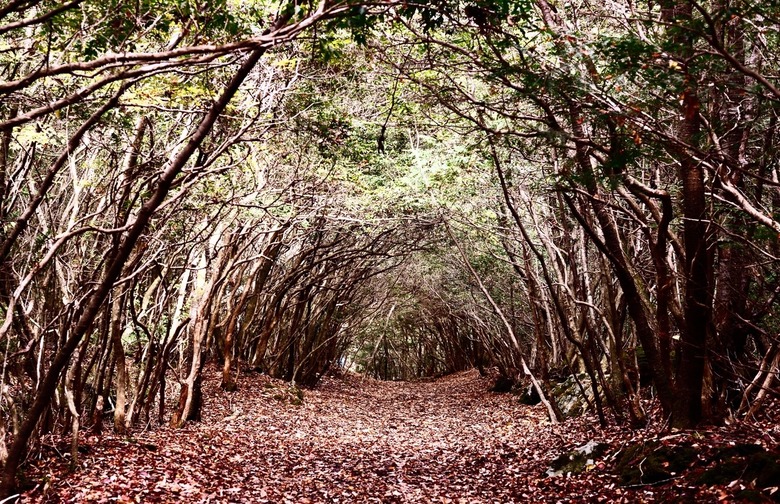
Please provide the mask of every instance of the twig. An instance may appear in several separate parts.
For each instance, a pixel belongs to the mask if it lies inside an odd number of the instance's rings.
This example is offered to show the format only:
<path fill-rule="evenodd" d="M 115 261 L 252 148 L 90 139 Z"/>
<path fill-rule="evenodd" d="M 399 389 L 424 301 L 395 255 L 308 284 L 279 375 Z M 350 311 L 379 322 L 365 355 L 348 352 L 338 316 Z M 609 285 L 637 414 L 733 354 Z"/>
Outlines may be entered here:
<path fill-rule="evenodd" d="M 641 483 L 630 485 L 621 486 L 623 488 L 638 488 L 650 486 L 655 486 L 667 483 L 674 480 L 679 479 L 680 476 L 670 477 L 670 478 L 654 482 L 645 483 Z"/>

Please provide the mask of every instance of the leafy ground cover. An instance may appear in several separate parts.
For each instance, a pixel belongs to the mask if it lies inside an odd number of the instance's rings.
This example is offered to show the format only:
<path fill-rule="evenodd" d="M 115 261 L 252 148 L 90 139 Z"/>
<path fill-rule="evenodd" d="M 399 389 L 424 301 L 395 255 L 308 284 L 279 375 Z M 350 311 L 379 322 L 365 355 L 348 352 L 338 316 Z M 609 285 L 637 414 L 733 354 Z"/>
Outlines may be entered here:
<path fill-rule="evenodd" d="M 473 370 L 426 382 L 380 382 L 351 375 L 324 378 L 317 390 L 300 391 L 283 382 L 253 373 L 240 376 L 238 393 L 221 392 L 216 371 L 211 370 L 205 384 L 206 407 L 203 421 L 178 430 L 163 428 L 126 437 L 84 434 L 78 470 L 68 472 L 67 439 L 48 439 L 51 456 L 40 459 L 27 471 L 32 485 L 22 496 L 24 503 L 65 502 L 386 503 L 632 502 L 777 502 L 779 478 L 773 481 L 780 427 L 772 414 L 754 422 L 684 433 L 671 433 L 658 429 L 630 431 L 618 428 L 598 429 L 596 420 L 586 416 L 558 425 L 550 425 L 541 406 L 523 406 L 515 395 L 488 392 L 492 381 Z M 597 457 L 587 461 L 583 473 L 546 476 L 552 462 L 588 442 L 604 443 Z"/>

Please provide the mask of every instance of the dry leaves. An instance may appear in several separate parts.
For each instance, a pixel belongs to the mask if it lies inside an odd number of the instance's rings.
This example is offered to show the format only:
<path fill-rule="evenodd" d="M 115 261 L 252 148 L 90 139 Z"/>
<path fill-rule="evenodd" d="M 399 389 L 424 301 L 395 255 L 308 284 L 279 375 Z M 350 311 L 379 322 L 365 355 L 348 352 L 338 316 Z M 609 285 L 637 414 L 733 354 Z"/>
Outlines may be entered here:
<path fill-rule="evenodd" d="M 654 431 L 630 432 L 616 428 L 600 431 L 587 416 L 558 426 L 549 425 L 542 407 L 522 406 L 513 395 L 486 392 L 491 383 L 473 370 L 429 382 L 388 383 L 352 376 L 325 379 L 316 391 L 306 391 L 303 403 L 297 406 L 296 395 L 286 384 L 255 374 L 241 375 L 237 394 L 221 392 L 216 371 L 211 370 L 206 379 L 204 422 L 178 430 L 162 429 L 128 438 L 86 436 L 80 470 L 67 474 L 64 463 L 42 463 L 32 472 L 40 483 L 24 495 L 24 502 L 123 502 L 320 503 L 470 503 L 555 502 L 657 502 L 681 496 L 701 501 L 727 501 L 736 493 L 727 487 L 698 487 L 681 479 L 656 487 L 622 488 L 612 471 L 614 455 L 631 438 L 661 436 Z M 549 462 L 564 451 L 592 439 L 611 444 L 612 450 L 589 471 L 573 477 L 543 478 Z M 709 438 L 699 435 L 695 442 L 706 446 Z"/>

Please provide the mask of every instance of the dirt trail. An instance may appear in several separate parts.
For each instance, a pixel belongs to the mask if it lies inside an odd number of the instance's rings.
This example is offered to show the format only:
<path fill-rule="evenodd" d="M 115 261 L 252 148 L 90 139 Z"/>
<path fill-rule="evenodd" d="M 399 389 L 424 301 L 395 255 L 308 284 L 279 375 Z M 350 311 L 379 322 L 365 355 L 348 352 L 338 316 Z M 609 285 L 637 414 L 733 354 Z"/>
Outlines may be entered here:
<path fill-rule="evenodd" d="M 594 417 L 587 416 L 550 426 L 542 406 L 522 406 L 515 395 L 489 393 L 490 380 L 472 370 L 430 382 L 384 383 L 353 376 L 324 379 L 317 390 L 304 392 L 303 401 L 286 383 L 253 373 L 240 376 L 238 392 L 229 394 L 220 390 L 217 370 L 210 369 L 205 381 L 206 406 L 203 421 L 178 430 L 166 428 L 136 434 L 130 438 L 84 434 L 79 471 L 67 473 L 67 439 L 47 439 L 52 449 L 28 471 L 37 486 L 24 494 L 22 502 L 250 503 L 299 504 L 328 503 L 490 503 L 583 502 L 742 502 L 739 491 L 751 491 L 751 480 L 708 486 L 695 482 L 705 469 L 719 465 L 719 449 L 758 442 L 774 447 L 780 432 L 776 419 L 673 435 L 658 428 L 633 431 L 616 427 L 600 430 Z M 696 448 L 698 458 L 689 470 L 655 484 L 621 486 L 615 467 L 618 455 L 647 440 Z M 607 455 L 595 461 L 588 471 L 572 477 L 542 477 L 550 462 L 564 452 L 593 440 L 609 444 Z M 780 501 L 770 488 L 758 495 L 760 501 Z"/>
<path fill-rule="evenodd" d="M 525 502 L 536 492 L 536 482 L 554 446 L 563 444 L 552 436 L 541 409 L 520 405 L 515 396 L 487 393 L 490 382 L 474 371 L 462 373 L 431 382 L 387 383 L 356 377 L 326 378 L 315 391 L 305 391 L 302 405 L 286 384 L 253 374 L 241 376 L 239 393 L 227 394 L 218 389 L 215 374 L 206 381 L 206 409 L 203 422 L 180 430 L 163 429 L 126 439 L 105 435 L 101 438 L 86 436 L 80 470 L 68 476 L 59 476 L 53 465 L 48 483 L 27 494 L 25 502 L 241 502 L 256 503 L 363 502 Z"/>

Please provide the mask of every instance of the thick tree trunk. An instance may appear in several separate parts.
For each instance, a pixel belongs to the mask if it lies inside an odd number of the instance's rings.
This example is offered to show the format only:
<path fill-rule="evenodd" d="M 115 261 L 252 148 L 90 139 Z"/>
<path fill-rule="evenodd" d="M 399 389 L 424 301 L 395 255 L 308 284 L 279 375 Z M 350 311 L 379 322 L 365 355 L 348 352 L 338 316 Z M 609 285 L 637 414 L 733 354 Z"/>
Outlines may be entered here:
<path fill-rule="evenodd" d="M 680 350 L 680 368 L 676 400 L 671 422 L 674 427 L 687 428 L 695 426 L 702 420 L 702 389 L 705 365 L 707 333 L 711 326 L 711 309 L 709 244 L 710 240 L 708 227 L 703 166 L 682 148 L 679 153 L 680 172 L 683 202 L 685 263 L 685 301 L 684 310 L 685 326 L 682 330 Z M 699 127 L 699 102 L 691 81 L 683 97 L 683 119 L 678 129 L 679 138 L 685 145 L 694 145 Z"/>

